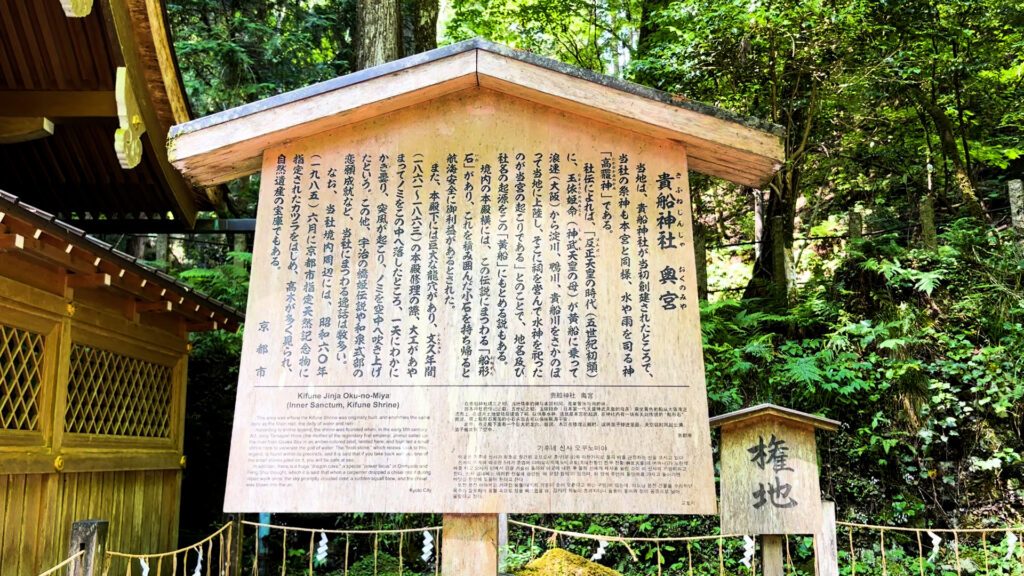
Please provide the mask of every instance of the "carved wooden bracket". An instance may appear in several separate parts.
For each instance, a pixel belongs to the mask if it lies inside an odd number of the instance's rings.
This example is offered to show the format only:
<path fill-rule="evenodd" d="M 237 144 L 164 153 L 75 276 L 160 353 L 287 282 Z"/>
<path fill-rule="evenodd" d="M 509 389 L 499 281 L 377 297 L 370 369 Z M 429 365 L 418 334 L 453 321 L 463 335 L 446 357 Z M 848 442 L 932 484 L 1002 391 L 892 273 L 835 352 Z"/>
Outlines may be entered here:
<path fill-rule="evenodd" d="M 53 134 L 54 126 L 52 121 L 44 117 L 10 117 L 0 116 L 0 144 L 17 143 L 45 137 Z"/>
<path fill-rule="evenodd" d="M 143 148 L 140 138 L 146 132 L 139 105 L 125 67 L 118 67 L 116 77 L 115 95 L 120 126 L 115 132 L 114 146 L 121 166 L 126 169 L 134 168 L 140 162 Z"/>
<path fill-rule="evenodd" d="M 90 15 L 93 5 L 93 0 L 59 0 L 67 17 L 84 17 Z"/>

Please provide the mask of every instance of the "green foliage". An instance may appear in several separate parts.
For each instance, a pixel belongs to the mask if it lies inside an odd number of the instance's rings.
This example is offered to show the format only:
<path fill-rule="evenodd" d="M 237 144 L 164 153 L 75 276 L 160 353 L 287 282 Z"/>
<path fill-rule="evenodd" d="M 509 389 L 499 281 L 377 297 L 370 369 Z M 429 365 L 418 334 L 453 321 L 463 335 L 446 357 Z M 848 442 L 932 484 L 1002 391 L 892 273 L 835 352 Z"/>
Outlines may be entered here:
<path fill-rule="evenodd" d="M 1020 461 L 1024 448 L 1019 431 L 1024 407 L 1024 323 L 1024 309 L 1021 305 L 1021 249 L 1009 237 L 989 236 L 986 243 L 978 244 L 979 230 L 957 224 L 944 237 L 948 242 L 938 254 L 900 247 L 885 236 L 862 242 L 834 276 L 812 278 L 790 309 L 768 313 L 763 302 L 718 301 L 702 309 L 709 394 L 713 412 L 723 412 L 767 400 L 840 419 L 848 425 L 821 452 L 825 490 L 857 518 L 916 525 L 925 522 L 949 522 L 951 510 L 967 511 L 958 521 L 1014 522 L 1024 471 Z M 984 503 L 986 510 L 981 517 L 971 519 L 969 510 Z"/>

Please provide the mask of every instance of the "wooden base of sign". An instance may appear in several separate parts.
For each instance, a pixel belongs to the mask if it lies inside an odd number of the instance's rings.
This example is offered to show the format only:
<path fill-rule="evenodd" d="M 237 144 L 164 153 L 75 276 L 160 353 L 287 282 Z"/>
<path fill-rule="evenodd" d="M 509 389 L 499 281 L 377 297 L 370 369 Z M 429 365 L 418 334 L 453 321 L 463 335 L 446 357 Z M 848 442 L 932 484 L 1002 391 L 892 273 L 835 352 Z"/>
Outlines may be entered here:
<path fill-rule="evenodd" d="M 442 551 L 442 564 L 441 573 L 445 576 L 496 576 L 498 569 L 498 514 L 445 514 L 443 520 Z"/>
<path fill-rule="evenodd" d="M 761 540 L 762 550 L 762 572 L 763 576 L 784 576 L 783 547 L 783 535 L 763 535 Z"/>
<path fill-rule="evenodd" d="M 822 525 L 819 533 L 815 535 L 814 545 L 817 576 L 839 576 L 838 561 L 838 547 L 836 527 L 836 507 L 834 502 L 822 500 Z"/>

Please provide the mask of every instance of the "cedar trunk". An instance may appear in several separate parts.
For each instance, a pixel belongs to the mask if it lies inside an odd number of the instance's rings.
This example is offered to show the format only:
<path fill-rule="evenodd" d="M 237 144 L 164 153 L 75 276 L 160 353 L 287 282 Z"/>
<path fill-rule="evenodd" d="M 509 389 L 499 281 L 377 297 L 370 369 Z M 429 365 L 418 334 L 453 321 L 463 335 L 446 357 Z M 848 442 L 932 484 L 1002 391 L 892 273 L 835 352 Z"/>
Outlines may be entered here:
<path fill-rule="evenodd" d="M 419 53 L 437 48 L 437 24 L 439 12 L 439 0 L 414 0 L 415 11 L 413 15 L 413 26 L 414 52 Z"/>
<path fill-rule="evenodd" d="M 399 0 L 359 0 L 357 4 L 357 34 L 356 65 L 359 70 L 379 65 L 397 59 L 401 56 L 401 21 Z"/>

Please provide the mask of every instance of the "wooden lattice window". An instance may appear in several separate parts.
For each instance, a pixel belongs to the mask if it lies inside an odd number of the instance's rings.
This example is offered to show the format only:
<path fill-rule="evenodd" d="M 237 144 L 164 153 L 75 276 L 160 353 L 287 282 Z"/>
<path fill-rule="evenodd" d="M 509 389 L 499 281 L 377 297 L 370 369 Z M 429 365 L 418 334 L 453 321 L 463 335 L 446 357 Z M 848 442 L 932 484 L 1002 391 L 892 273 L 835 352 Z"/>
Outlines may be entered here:
<path fill-rule="evenodd" d="M 39 404 L 42 385 L 44 345 L 44 337 L 40 334 L 0 324 L 0 429 L 32 431 L 37 429 L 39 421 Z"/>
<path fill-rule="evenodd" d="M 149 438 L 170 438 L 172 391 L 172 371 L 171 367 L 80 344 L 72 343 L 71 350 L 65 429 L 70 433 Z"/>

